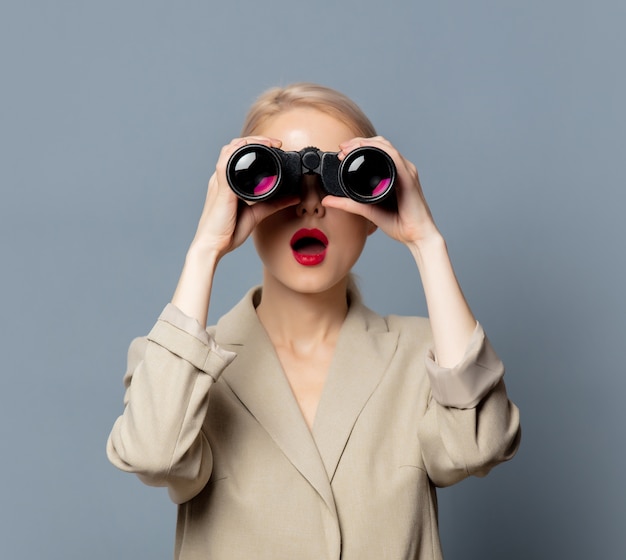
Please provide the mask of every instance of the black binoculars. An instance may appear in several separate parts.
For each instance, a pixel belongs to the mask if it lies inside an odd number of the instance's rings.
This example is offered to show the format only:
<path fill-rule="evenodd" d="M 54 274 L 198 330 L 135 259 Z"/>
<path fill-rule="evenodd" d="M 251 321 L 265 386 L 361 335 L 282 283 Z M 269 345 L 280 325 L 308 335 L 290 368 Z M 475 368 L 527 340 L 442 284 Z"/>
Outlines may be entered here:
<path fill-rule="evenodd" d="M 303 174 L 316 174 L 320 176 L 323 189 L 327 194 L 344 197 L 348 197 L 361 203 L 380 203 L 392 193 L 396 175 L 396 168 L 390 156 L 382 150 L 374 147 L 361 147 L 352 151 L 341 161 L 337 158 L 338 152 L 323 152 L 314 147 L 307 147 L 297 152 L 293 151 L 289 152 L 259 144 L 249 144 L 238 149 L 228 160 L 226 175 L 231 189 L 242 199 L 249 201 L 260 201 L 280 196 L 293 195 L 300 193 L 300 183 Z"/>

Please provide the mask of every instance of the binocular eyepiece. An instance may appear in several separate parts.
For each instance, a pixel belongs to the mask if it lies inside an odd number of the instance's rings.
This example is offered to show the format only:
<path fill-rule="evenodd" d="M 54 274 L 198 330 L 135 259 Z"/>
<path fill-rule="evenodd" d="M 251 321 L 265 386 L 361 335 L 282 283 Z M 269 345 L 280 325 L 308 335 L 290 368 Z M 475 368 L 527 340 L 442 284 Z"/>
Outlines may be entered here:
<path fill-rule="evenodd" d="M 323 189 L 328 194 L 344 197 L 348 197 L 361 203 L 379 203 L 386 199 L 392 192 L 396 176 L 396 168 L 390 156 L 382 150 L 374 147 L 361 147 L 352 151 L 340 162 L 337 152 L 323 152 L 314 147 L 307 147 L 297 152 L 293 151 L 289 152 L 259 144 L 249 144 L 238 149 L 228 161 L 226 175 L 231 189 L 242 199 L 249 201 L 259 201 L 281 196 L 299 194 L 302 174 L 316 174 L 320 176 Z"/>

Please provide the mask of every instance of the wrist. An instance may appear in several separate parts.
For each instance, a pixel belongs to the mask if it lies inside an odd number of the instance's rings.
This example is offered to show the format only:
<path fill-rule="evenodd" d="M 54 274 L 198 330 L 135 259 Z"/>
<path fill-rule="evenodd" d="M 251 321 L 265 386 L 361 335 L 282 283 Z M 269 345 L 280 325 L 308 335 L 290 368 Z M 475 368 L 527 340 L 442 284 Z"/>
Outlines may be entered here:
<path fill-rule="evenodd" d="M 220 260 L 223 255 L 213 244 L 204 243 L 197 239 L 194 239 L 188 249 L 185 259 L 185 265 L 193 267 L 195 269 L 200 270 L 204 269 L 208 271 L 215 269 Z"/>
<path fill-rule="evenodd" d="M 214 252 L 201 251 L 196 248 L 190 247 L 186 257 L 179 281 L 172 298 L 171 303 L 188 316 L 197 320 L 201 325 L 205 325 L 207 317 L 213 280 L 218 260 Z"/>
<path fill-rule="evenodd" d="M 437 257 L 443 255 L 447 255 L 447 246 L 445 240 L 438 230 L 434 230 L 430 235 L 423 237 L 418 240 L 410 242 L 406 244 L 417 263 L 420 266 L 433 257 Z"/>

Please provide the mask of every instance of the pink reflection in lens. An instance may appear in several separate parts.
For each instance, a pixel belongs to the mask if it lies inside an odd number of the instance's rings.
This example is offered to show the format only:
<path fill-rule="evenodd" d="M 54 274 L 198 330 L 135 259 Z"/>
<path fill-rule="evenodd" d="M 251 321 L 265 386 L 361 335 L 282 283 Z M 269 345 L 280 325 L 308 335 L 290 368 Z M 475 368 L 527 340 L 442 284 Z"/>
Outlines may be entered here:
<path fill-rule="evenodd" d="M 377 196 L 382 193 L 385 192 L 389 185 L 392 179 L 388 178 L 384 178 L 386 179 L 382 179 L 374 189 L 371 196 Z"/>
<path fill-rule="evenodd" d="M 264 178 L 258 183 L 254 189 L 254 195 L 259 196 L 265 194 L 271 190 L 276 184 L 277 176 L 275 175 L 273 176 L 268 176 Z"/>

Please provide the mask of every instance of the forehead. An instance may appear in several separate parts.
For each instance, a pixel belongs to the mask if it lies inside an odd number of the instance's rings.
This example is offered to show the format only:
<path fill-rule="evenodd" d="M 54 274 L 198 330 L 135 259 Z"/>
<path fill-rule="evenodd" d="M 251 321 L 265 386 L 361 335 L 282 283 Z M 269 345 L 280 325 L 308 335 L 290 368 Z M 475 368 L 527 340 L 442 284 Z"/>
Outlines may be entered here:
<path fill-rule="evenodd" d="M 323 151 L 336 152 L 339 148 L 339 144 L 355 137 L 355 133 L 343 122 L 328 114 L 312 108 L 293 108 L 269 119 L 257 130 L 256 134 L 279 139 L 283 142 L 282 149 L 286 151 L 297 151 L 305 147 L 314 146 Z"/>

